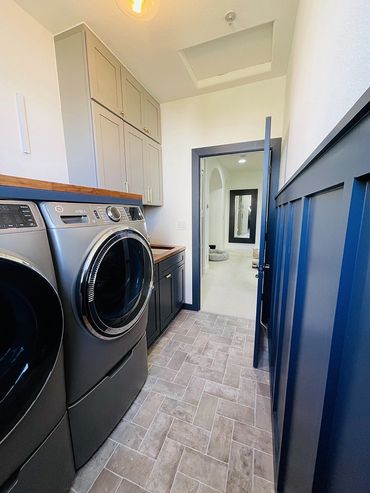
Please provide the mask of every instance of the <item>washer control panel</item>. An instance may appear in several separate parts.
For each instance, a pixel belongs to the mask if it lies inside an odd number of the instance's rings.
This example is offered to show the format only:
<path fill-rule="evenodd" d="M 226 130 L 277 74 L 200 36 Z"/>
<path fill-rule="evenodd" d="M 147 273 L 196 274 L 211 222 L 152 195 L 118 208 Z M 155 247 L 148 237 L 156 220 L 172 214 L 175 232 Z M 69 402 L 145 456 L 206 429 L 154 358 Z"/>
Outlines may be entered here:
<path fill-rule="evenodd" d="M 39 212 L 35 204 L 28 202 L 21 202 L 1 200 L 0 203 L 0 231 L 17 230 L 17 231 L 30 228 L 35 229 L 39 229 L 44 225 L 40 217 Z"/>
<path fill-rule="evenodd" d="M 118 204 L 86 204 L 45 202 L 41 206 L 46 221 L 49 227 L 77 227 L 86 226 L 117 225 L 130 223 L 136 221 L 140 221 L 144 222 L 144 217 L 139 206 L 129 206 Z"/>
<path fill-rule="evenodd" d="M 118 222 L 121 220 L 122 216 L 120 210 L 115 206 L 108 206 L 106 210 L 109 218 L 111 220 L 114 222 Z"/>

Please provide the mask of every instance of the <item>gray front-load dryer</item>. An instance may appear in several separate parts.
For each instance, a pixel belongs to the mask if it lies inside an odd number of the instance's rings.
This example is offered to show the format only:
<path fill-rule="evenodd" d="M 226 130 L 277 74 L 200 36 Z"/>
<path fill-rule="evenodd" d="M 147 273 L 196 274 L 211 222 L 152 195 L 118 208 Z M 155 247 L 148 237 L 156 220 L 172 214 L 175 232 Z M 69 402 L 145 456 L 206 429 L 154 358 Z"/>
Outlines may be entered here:
<path fill-rule="evenodd" d="M 108 436 L 130 406 L 147 378 L 146 329 L 148 313 L 148 305 L 153 285 L 153 259 L 147 238 L 146 225 L 140 208 L 120 205 L 79 204 L 73 203 L 42 203 L 41 208 L 48 229 L 65 317 L 65 354 L 67 401 L 76 468 L 81 467 Z"/>
<path fill-rule="evenodd" d="M 45 225 L 37 206 L 32 202 L 0 200 L 0 491 L 16 493 L 63 493 L 68 491 L 75 474 L 66 407 L 63 361 L 63 315 L 61 303 L 56 288 L 56 280 Z"/>

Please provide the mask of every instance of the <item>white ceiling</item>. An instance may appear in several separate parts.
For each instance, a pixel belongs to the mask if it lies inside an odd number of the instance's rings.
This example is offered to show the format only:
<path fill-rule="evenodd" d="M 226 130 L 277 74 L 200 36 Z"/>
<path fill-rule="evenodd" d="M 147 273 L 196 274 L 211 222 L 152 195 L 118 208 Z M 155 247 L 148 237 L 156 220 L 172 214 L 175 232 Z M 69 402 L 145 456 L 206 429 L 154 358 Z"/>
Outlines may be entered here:
<path fill-rule="evenodd" d="M 264 155 L 263 151 L 256 151 L 252 152 L 245 153 L 239 154 L 230 154 L 218 156 L 207 158 L 207 163 L 210 160 L 217 160 L 218 163 L 229 171 L 233 172 L 250 171 L 258 171 L 263 172 L 263 159 Z M 241 157 L 246 159 L 246 163 L 242 164 L 239 164 L 238 161 Z"/>
<path fill-rule="evenodd" d="M 139 20 L 124 14 L 119 8 L 115 0 L 16 0 L 18 4 L 48 29 L 52 34 L 56 34 L 82 22 L 86 23 L 107 45 L 149 91 L 162 102 L 199 94 L 286 74 L 298 0 L 160 0 L 160 7 L 156 16 L 148 21 Z M 231 27 L 224 19 L 225 13 L 233 9 L 238 16 Z"/>

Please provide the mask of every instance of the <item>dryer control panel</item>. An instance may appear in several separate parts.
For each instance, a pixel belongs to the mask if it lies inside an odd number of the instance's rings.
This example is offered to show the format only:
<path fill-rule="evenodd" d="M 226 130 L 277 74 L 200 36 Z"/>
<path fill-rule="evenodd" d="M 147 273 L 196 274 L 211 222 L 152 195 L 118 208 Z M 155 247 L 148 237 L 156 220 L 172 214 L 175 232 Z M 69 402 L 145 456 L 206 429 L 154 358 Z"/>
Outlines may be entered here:
<path fill-rule="evenodd" d="M 0 200 L 0 232 L 6 232 L 18 231 L 29 228 L 33 229 L 39 229 L 43 227 L 43 223 L 36 205 L 30 202 L 21 202 Z"/>
<path fill-rule="evenodd" d="M 115 226 L 130 224 L 137 221 L 144 222 L 144 217 L 139 206 L 129 206 L 118 204 L 100 204 L 66 203 L 46 202 L 41 205 L 42 210 L 46 212 L 45 219 L 49 228 L 81 227 L 102 226 L 108 225 Z"/>

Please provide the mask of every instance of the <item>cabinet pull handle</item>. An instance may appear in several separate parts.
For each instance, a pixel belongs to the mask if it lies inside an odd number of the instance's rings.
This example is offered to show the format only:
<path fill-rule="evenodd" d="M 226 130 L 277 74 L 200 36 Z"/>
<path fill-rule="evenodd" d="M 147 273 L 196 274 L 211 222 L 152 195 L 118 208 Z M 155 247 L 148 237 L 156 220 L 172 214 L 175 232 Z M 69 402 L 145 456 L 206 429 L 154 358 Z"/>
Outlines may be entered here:
<path fill-rule="evenodd" d="M 150 134 L 150 132 L 148 128 L 144 127 L 144 132 L 147 132 L 145 133 Z"/>
<path fill-rule="evenodd" d="M 128 188 L 128 181 L 124 181 L 124 183 L 125 191 L 128 192 L 129 191 Z"/>
<path fill-rule="evenodd" d="M 171 272 L 170 274 L 169 274 L 165 276 L 167 280 L 168 279 L 172 277 L 172 276 Z"/>
<path fill-rule="evenodd" d="M 121 114 L 124 118 L 125 114 L 124 111 L 121 111 Z"/>

